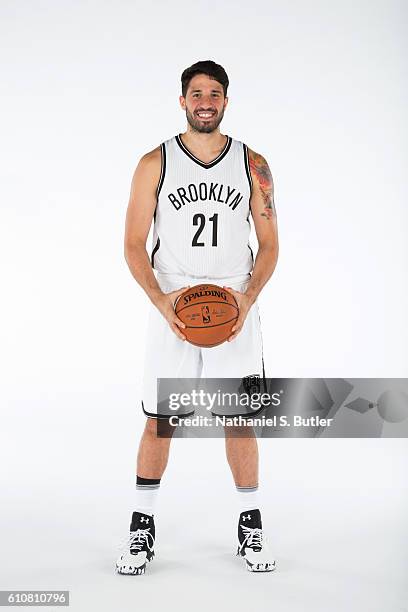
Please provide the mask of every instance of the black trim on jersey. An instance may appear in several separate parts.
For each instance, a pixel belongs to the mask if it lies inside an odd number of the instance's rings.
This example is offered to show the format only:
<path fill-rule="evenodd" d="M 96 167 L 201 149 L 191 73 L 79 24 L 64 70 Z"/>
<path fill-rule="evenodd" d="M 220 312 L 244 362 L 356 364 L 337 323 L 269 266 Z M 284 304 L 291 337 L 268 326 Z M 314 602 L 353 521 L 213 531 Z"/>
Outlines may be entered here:
<path fill-rule="evenodd" d="M 163 142 L 160 146 L 161 152 L 161 171 L 159 180 L 156 191 L 156 198 L 157 200 L 155 209 L 153 217 L 154 221 L 156 220 L 157 205 L 160 192 L 164 181 L 166 170 L 166 150 L 165 145 Z"/>
<path fill-rule="evenodd" d="M 252 265 L 254 265 L 254 257 L 252 249 L 249 243 L 247 245 L 250 251 L 252 260 Z M 248 212 L 247 219 L 246 219 L 249 225 L 251 231 L 251 224 L 249 218 L 249 217 L 251 213 L 251 209 L 249 208 Z"/>
<path fill-rule="evenodd" d="M 251 193 L 252 196 L 252 193 L 253 183 L 251 174 L 250 170 L 249 159 L 248 148 L 246 144 L 243 144 L 244 154 L 244 160 L 245 168 L 248 180 Z"/>
<path fill-rule="evenodd" d="M 166 171 L 166 148 L 164 143 L 160 144 L 161 150 L 161 172 L 159 182 L 157 188 L 156 194 L 158 199 L 159 195 L 162 187 Z"/>
<path fill-rule="evenodd" d="M 249 160 L 248 149 L 247 145 L 243 143 L 244 158 L 244 162 L 246 174 L 248 179 L 250 190 L 250 197 L 251 199 L 253 184 L 252 177 L 250 171 Z M 251 229 L 249 217 L 252 212 L 249 202 L 248 216 L 247 214 L 247 221 Z M 254 257 L 252 249 L 248 242 L 248 247 L 250 251 L 252 260 L 252 264 L 254 264 Z"/>
<path fill-rule="evenodd" d="M 176 141 L 179 146 L 184 153 L 193 161 L 199 165 L 204 168 L 211 168 L 221 161 L 227 154 L 231 147 L 232 141 L 231 137 L 227 136 L 227 140 L 226 144 L 221 152 L 215 159 L 208 163 L 203 162 L 193 155 L 181 140 L 181 134 L 175 136 Z"/>
<path fill-rule="evenodd" d="M 154 256 L 155 254 L 158 250 L 160 246 L 160 239 L 158 236 L 156 244 L 152 252 L 151 256 L 151 260 L 152 268 L 154 268 Z"/>

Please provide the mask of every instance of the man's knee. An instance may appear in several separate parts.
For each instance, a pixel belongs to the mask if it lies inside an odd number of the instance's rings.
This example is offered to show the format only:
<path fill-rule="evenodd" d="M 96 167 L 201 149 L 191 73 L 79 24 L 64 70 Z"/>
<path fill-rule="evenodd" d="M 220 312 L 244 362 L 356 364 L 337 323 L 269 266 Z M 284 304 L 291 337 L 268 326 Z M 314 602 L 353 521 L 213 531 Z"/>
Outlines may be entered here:
<path fill-rule="evenodd" d="M 151 435 L 157 435 L 157 419 L 149 417 L 147 417 L 145 429 L 146 432 Z"/>
<path fill-rule="evenodd" d="M 246 425 L 238 426 L 234 426 L 224 426 L 225 437 L 230 438 L 251 438 L 255 436 L 254 430 L 252 426 L 244 426 Z"/>
<path fill-rule="evenodd" d="M 164 438 L 171 437 L 175 430 L 175 426 L 170 425 L 168 419 L 159 419 L 148 417 L 147 420 L 145 430 L 148 435 L 155 437 Z"/>

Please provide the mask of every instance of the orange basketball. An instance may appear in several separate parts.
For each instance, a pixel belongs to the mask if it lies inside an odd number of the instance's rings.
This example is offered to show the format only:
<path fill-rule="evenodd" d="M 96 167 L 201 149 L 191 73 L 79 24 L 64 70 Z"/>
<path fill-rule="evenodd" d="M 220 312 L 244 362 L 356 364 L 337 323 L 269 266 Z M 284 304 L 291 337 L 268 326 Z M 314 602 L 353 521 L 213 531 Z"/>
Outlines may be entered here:
<path fill-rule="evenodd" d="M 233 326 L 238 318 L 239 310 L 236 300 L 230 292 L 216 285 L 210 284 L 202 284 L 191 287 L 178 297 L 175 303 L 175 311 L 180 320 L 186 324 L 186 328 L 181 330 L 191 344 L 201 347 L 212 347 L 222 344 L 231 335 Z"/>

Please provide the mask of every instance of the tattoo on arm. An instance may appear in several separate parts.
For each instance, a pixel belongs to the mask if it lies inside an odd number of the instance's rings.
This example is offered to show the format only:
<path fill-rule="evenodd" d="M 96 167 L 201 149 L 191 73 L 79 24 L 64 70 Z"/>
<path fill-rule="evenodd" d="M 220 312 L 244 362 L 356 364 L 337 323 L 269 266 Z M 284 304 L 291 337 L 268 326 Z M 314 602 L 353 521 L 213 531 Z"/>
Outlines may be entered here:
<path fill-rule="evenodd" d="M 263 156 L 252 151 L 251 150 L 249 157 L 250 170 L 256 178 L 259 185 L 264 203 L 264 211 L 260 214 L 270 220 L 276 213 L 274 201 L 273 182 L 272 175 L 266 161 Z"/>

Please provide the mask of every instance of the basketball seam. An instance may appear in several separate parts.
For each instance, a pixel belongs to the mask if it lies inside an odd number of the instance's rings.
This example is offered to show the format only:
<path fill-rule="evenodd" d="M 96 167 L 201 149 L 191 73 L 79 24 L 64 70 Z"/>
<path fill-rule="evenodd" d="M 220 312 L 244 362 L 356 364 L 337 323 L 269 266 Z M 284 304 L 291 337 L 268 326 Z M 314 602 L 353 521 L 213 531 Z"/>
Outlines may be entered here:
<path fill-rule="evenodd" d="M 196 326 L 186 325 L 186 329 L 212 329 L 219 326 L 225 325 L 233 321 L 237 320 L 238 317 L 236 317 L 222 323 L 216 324 L 209 327 L 208 325 Z"/>
<path fill-rule="evenodd" d="M 183 310 L 192 306 L 203 304 L 207 305 L 212 304 L 222 304 L 230 306 L 237 310 L 239 313 L 239 309 L 237 305 L 229 303 L 230 302 L 212 301 L 205 301 L 201 302 L 196 302 L 188 304 L 178 310 L 175 309 L 176 313 L 177 314 L 181 312 Z"/>

